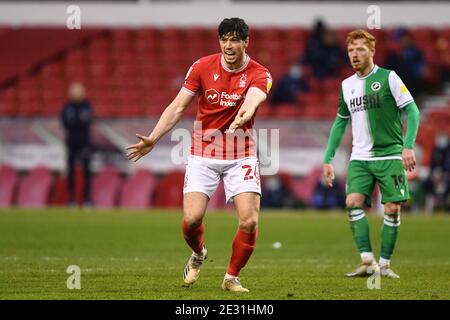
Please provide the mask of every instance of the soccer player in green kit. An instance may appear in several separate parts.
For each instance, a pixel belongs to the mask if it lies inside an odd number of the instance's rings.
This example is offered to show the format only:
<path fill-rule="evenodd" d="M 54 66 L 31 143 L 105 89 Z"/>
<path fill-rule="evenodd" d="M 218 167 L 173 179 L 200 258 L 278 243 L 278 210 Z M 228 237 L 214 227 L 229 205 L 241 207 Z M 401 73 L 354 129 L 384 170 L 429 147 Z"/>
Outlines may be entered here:
<path fill-rule="evenodd" d="M 355 74 L 342 81 L 337 117 L 331 129 L 323 166 L 323 178 L 328 186 L 333 186 L 334 172 L 331 162 L 340 143 L 350 120 L 352 124 L 353 145 L 348 170 L 346 186 L 346 207 L 353 237 L 363 262 L 353 271 L 345 275 L 349 277 L 364 276 L 379 271 L 382 277 L 399 278 L 391 269 L 390 262 L 399 233 L 401 203 L 409 198 L 406 170 L 411 171 L 415 168 L 416 162 L 413 149 L 419 125 L 419 110 L 406 86 L 394 71 L 385 69 L 375 65 L 373 59 L 375 52 L 375 38 L 366 30 L 354 30 L 347 35 L 347 49 L 349 59 Z M 379 185 L 384 206 L 384 222 L 381 233 L 381 248 L 379 264 L 376 260 L 371 247 L 368 222 L 364 210 L 364 204 L 371 206 L 371 197 L 375 182 Z M 402 134 L 402 112 L 406 113 L 407 123 L 405 139 Z"/>

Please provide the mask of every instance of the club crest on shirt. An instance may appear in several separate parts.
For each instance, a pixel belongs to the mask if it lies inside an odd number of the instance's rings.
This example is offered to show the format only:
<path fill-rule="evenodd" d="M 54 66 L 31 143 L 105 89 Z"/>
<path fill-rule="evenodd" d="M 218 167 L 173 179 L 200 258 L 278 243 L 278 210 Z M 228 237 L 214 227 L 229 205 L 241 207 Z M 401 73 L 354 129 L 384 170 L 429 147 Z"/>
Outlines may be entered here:
<path fill-rule="evenodd" d="M 247 76 L 246 74 L 242 74 L 242 75 L 239 81 L 239 86 L 240 88 L 244 88 L 246 85 L 247 80 Z"/>
<path fill-rule="evenodd" d="M 371 89 L 374 91 L 379 91 L 381 87 L 381 86 L 380 82 L 373 82 L 371 85 Z"/>

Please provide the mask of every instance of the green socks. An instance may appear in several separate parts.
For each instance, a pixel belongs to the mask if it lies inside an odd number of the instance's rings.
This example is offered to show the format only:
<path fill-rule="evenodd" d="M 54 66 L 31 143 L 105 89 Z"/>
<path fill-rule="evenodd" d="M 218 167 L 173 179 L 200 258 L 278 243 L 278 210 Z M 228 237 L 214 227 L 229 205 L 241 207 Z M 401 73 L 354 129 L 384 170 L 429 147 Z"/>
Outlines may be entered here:
<path fill-rule="evenodd" d="M 368 220 L 363 209 L 356 207 L 351 208 L 347 208 L 348 213 L 348 217 L 354 240 L 358 249 L 360 253 L 368 252 L 372 252 L 370 240 L 370 232 Z"/>
<path fill-rule="evenodd" d="M 386 260 L 390 260 L 394 250 L 398 236 L 400 224 L 400 214 L 390 214 L 384 213 L 384 221 L 382 229 L 381 239 L 381 250 L 380 257 Z"/>
<path fill-rule="evenodd" d="M 370 241 L 370 230 L 368 220 L 363 209 L 358 207 L 354 207 L 350 208 L 347 208 L 348 216 L 353 237 L 357 247 L 362 257 L 368 256 L 373 257 L 371 244 Z M 381 248 L 380 259 L 388 265 L 394 250 L 398 236 L 400 224 L 400 214 L 389 214 L 385 213 L 381 236 Z"/>

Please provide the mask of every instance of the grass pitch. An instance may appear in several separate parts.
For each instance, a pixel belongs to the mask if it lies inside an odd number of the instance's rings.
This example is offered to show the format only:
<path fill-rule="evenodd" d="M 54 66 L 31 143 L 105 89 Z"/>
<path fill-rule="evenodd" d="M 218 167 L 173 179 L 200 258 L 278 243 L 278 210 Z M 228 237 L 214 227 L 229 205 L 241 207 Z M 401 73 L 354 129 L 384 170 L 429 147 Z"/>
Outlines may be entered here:
<path fill-rule="evenodd" d="M 343 212 L 265 211 L 260 215 L 259 236 L 256 249 L 248 265 L 241 273 L 241 282 L 252 291 L 245 294 L 224 292 L 219 288 L 231 253 L 231 244 L 237 225 L 237 219 L 233 213 L 208 212 L 205 221 L 205 240 L 209 254 L 197 283 L 189 288 L 183 288 L 181 275 L 190 253 L 181 235 L 181 213 L 173 211 L 148 211 L 144 212 L 104 211 L 85 212 L 66 209 L 53 209 L 44 211 L 28 210 L 0 210 L 0 299 L 279 299 L 450 299 L 450 215 L 403 215 L 400 235 L 392 266 L 402 279 L 381 279 L 381 289 L 368 290 L 367 278 L 347 279 L 343 275 L 359 264 L 359 256 L 354 245 L 346 217 Z M 68 290 L 65 284 L 70 275 L 65 272 L 69 265 L 78 265 L 81 269 L 81 290 Z M 370 216 L 372 244 L 378 256 L 382 217 Z M 271 247 L 276 241 L 283 245 L 277 249 Z"/>

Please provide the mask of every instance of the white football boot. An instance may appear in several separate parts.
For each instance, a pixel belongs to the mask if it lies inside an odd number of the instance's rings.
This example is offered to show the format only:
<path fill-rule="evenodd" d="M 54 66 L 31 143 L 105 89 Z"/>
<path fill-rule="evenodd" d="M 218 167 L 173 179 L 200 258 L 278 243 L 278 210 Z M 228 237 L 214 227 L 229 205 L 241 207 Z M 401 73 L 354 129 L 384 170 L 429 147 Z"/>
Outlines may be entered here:
<path fill-rule="evenodd" d="M 201 266 L 203 265 L 204 260 L 208 259 L 207 258 L 207 250 L 204 246 L 200 255 L 199 255 L 194 252 L 192 254 L 188 261 L 188 262 L 184 270 L 183 275 L 184 284 L 185 286 L 189 286 L 193 284 L 198 280 Z"/>
<path fill-rule="evenodd" d="M 362 262 L 356 269 L 344 275 L 347 277 L 362 277 L 369 276 L 375 273 L 381 274 L 380 273 L 380 269 L 376 261 L 372 260 L 367 262 Z"/>
<path fill-rule="evenodd" d="M 391 270 L 389 263 L 388 265 L 381 266 L 380 269 L 381 276 L 389 278 L 398 279 L 401 277 Z"/>
<path fill-rule="evenodd" d="M 235 277 L 231 278 L 224 278 L 221 288 L 226 291 L 241 292 L 249 292 L 249 290 L 241 285 L 239 277 Z"/>

